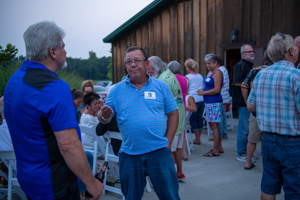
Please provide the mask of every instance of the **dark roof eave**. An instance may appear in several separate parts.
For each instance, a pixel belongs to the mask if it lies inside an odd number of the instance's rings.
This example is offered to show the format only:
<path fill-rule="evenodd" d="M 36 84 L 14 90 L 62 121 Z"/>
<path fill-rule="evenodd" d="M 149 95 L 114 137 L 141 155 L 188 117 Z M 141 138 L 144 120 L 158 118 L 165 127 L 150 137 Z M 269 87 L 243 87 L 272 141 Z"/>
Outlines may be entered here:
<path fill-rule="evenodd" d="M 153 16 L 153 15 L 159 11 L 169 3 L 173 1 L 171 0 L 155 0 L 147 6 L 127 21 L 107 36 L 103 39 L 104 44 L 105 43 L 113 43 L 115 42 L 138 26 L 147 19 L 148 19 Z"/>

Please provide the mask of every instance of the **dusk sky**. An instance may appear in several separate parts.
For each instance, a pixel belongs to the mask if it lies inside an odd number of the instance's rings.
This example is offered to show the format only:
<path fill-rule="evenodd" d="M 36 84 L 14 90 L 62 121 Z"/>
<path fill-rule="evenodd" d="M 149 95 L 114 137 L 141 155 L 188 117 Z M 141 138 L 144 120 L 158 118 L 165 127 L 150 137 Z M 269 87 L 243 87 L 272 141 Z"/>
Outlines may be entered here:
<path fill-rule="evenodd" d="M 25 56 L 25 47 L 23 39 L 23 34 L 28 27 L 35 23 L 46 20 L 54 22 L 65 31 L 66 35 L 64 39 L 68 57 L 79 58 L 85 59 L 89 57 L 88 51 L 92 51 L 96 52 L 97 57 L 108 56 L 110 55 L 109 51 L 111 47 L 111 43 L 103 43 L 103 38 L 108 35 L 128 20 L 154 0 L 85 0 L 54 0 L 50 1 L 40 0 L 1 0 L 0 3 L 0 46 L 5 47 L 9 42 L 19 50 L 17 56 L 21 55 Z"/>

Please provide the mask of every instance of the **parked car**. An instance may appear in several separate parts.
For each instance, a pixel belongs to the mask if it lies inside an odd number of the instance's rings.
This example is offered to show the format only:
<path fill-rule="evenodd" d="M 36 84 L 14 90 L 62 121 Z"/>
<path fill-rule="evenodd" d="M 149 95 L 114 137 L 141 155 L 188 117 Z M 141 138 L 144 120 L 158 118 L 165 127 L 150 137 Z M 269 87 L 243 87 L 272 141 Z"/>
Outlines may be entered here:
<path fill-rule="evenodd" d="M 112 81 L 100 81 L 95 84 L 98 85 L 108 88 L 112 85 Z"/>
<path fill-rule="evenodd" d="M 94 88 L 94 92 L 98 94 L 102 100 L 102 98 L 106 98 L 108 93 L 108 89 L 104 87 L 99 85 L 95 85 Z"/>

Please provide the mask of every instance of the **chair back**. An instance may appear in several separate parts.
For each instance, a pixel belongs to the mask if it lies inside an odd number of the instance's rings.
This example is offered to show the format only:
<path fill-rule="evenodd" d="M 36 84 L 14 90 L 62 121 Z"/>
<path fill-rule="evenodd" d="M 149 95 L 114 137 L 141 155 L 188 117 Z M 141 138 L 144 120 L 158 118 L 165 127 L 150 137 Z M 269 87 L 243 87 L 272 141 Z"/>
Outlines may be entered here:
<path fill-rule="evenodd" d="M 8 200 L 12 200 L 12 195 L 13 189 L 14 187 L 14 192 L 18 193 L 18 195 L 22 198 L 20 199 L 26 200 L 27 198 L 23 191 L 22 190 L 18 182 L 16 174 L 17 174 L 16 169 L 13 169 L 11 162 L 16 162 L 16 159 L 14 151 L 0 151 L 0 157 L 8 169 L 8 174 L 7 179 L 8 183 L 7 194 L 8 192 L 7 199 Z M 5 188 L 4 190 L 6 190 Z"/>
<path fill-rule="evenodd" d="M 90 135 L 94 137 L 96 137 L 96 128 L 97 127 L 93 126 L 90 127 L 79 124 L 80 130 L 83 133 Z M 92 166 L 93 175 L 97 174 L 96 173 L 97 156 L 98 148 L 98 144 L 97 140 L 95 140 L 94 145 L 94 149 L 92 153 L 93 153 L 93 168 Z"/>

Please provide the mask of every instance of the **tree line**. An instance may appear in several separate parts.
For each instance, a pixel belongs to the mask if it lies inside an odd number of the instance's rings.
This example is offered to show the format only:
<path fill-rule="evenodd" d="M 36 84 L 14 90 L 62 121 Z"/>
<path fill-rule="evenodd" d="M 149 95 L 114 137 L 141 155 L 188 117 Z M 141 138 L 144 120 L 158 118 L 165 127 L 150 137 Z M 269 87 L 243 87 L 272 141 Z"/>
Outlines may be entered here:
<path fill-rule="evenodd" d="M 58 73 L 60 77 L 64 80 L 69 84 L 70 88 L 75 88 L 80 89 L 80 87 L 82 80 L 90 79 L 95 80 L 112 80 L 111 73 L 111 56 L 105 56 L 98 58 L 95 52 L 91 51 L 90 50 L 88 59 L 74 58 L 68 56 L 66 60 L 68 64 L 68 67 L 62 70 Z M 14 46 L 8 43 L 4 50 L 0 45 L 0 96 L 2 96 L 4 92 L 5 87 L 9 79 L 22 65 L 22 63 L 26 58 L 22 55 L 16 57 L 17 52 L 18 54 L 18 49 Z"/>

